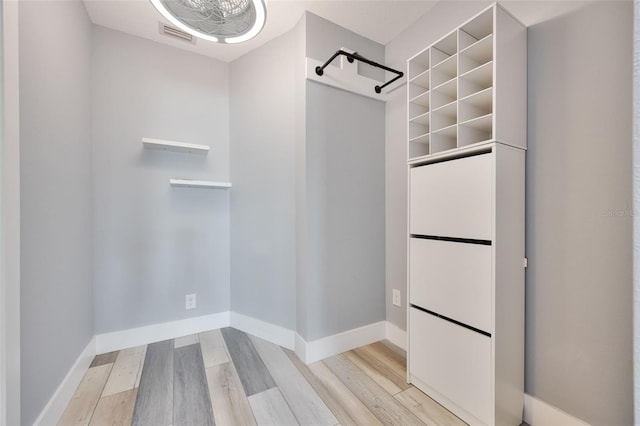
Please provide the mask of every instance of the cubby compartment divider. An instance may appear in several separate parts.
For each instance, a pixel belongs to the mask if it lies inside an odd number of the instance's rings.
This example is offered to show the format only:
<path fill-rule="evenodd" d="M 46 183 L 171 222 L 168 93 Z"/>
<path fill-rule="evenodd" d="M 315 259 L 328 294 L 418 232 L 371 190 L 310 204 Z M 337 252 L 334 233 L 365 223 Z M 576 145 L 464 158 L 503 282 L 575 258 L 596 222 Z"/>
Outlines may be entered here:
<path fill-rule="evenodd" d="M 414 91 L 418 94 L 410 98 L 409 103 L 411 104 L 415 104 L 423 106 L 427 108 L 429 107 L 429 92 L 427 91 Z"/>

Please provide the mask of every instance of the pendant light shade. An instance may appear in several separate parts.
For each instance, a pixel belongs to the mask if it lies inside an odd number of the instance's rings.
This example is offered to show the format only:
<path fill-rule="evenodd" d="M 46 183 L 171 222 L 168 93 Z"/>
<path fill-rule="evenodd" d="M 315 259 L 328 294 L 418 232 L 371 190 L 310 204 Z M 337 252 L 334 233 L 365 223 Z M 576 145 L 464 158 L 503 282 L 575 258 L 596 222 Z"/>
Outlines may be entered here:
<path fill-rule="evenodd" d="M 257 35 L 263 29 L 266 19 L 266 8 L 264 0 L 150 0 L 153 5 L 167 20 L 180 29 L 196 37 L 219 43 L 237 43 L 249 40 Z"/>

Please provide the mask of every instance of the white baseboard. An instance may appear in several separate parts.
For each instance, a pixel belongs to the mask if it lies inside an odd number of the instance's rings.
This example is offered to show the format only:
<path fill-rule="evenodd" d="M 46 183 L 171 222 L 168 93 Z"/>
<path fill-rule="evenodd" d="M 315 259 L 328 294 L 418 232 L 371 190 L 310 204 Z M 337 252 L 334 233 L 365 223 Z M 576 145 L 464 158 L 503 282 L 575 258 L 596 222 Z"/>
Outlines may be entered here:
<path fill-rule="evenodd" d="M 129 348 L 161 341 L 183 336 L 226 327 L 230 325 L 230 315 L 228 311 L 219 313 L 202 316 L 130 329 L 112 332 L 96 335 L 96 350 L 98 354 Z"/>
<path fill-rule="evenodd" d="M 295 345 L 295 335 L 294 331 L 254 318 L 234 312 L 227 311 L 193 318 L 157 324 L 131 329 L 117 331 L 96 335 L 96 348 L 98 354 L 124 349 L 206 331 L 230 326 L 292 350 Z"/>
<path fill-rule="evenodd" d="M 305 361 L 307 358 L 307 343 L 297 332 L 295 335 L 295 346 L 294 350 L 299 359 L 308 364 L 309 363 Z"/>
<path fill-rule="evenodd" d="M 407 349 L 407 331 L 403 330 L 391 322 L 387 321 L 386 324 L 386 339 L 397 346 L 406 351 Z"/>
<path fill-rule="evenodd" d="M 406 351 L 406 331 L 387 321 L 383 321 L 343 332 L 338 334 L 308 342 L 292 330 L 232 311 L 198 317 L 123 330 L 96 335 L 96 353 L 99 354 L 147 344 L 224 327 L 230 326 L 273 343 L 295 351 L 302 360 L 309 363 L 335 355 L 385 338 Z"/>
<path fill-rule="evenodd" d="M 295 349 L 295 331 L 282 327 L 251 317 L 235 312 L 230 312 L 230 326 L 239 330 L 281 346 L 291 350 Z"/>
<path fill-rule="evenodd" d="M 43 426 L 56 425 L 60 419 L 64 411 L 76 390 L 76 389 L 90 365 L 96 354 L 96 340 L 94 335 L 87 345 L 56 390 L 51 398 L 34 423 L 35 426 Z"/>
<path fill-rule="evenodd" d="M 524 421 L 531 426 L 589 426 L 589 424 L 551 405 L 530 395 L 525 394 L 524 401 Z"/>
<path fill-rule="evenodd" d="M 306 342 L 298 336 L 296 348 L 296 352 L 303 361 L 308 364 L 340 353 L 384 339 L 386 332 L 386 321 L 380 321 L 380 322 L 368 325 L 312 341 Z"/>

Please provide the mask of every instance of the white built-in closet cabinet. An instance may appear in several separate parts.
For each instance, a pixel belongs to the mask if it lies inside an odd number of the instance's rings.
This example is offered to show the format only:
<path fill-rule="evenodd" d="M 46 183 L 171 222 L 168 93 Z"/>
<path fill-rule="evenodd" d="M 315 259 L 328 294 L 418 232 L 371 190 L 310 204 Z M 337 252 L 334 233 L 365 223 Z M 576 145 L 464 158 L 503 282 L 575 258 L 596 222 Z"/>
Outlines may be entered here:
<path fill-rule="evenodd" d="M 468 423 L 487 425 L 519 425 L 522 420 L 524 393 L 524 210 L 526 130 L 526 28 L 498 5 L 493 5 L 408 60 L 408 166 L 409 194 L 408 277 L 408 380 Z"/>

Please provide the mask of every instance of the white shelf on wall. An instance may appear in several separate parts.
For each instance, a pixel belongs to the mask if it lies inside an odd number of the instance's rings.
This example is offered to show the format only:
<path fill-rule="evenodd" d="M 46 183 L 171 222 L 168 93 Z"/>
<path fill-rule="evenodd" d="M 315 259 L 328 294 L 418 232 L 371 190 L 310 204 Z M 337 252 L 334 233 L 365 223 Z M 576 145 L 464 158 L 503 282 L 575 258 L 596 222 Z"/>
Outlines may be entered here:
<path fill-rule="evenodd" d="M 318 76 L 316 72 L 316 67 L 324 65 L 322 61 L 306 57 L 306 79 L 312 81 L 364 96 L 375 100 L 386 101 L 386 93 L 377 94 L 373 88 L 383 83 L 381 81 L 358 74 L 358 62 L 349 63 L 344 56 L 340 58 L 340 66 L 326 66 L 323 76 Z"/>
<path fill-rule="evenodd" d="M 202 188 L 211 189 L 228 189 L 232 187 L 232 184 L 229 182 L 218 182 L 197 180 L 181 179 L 170 179 L 170 185 L 178 187 Z"/>
<path fill-rule="evenodd" d="M 211 148 L 207 145 L 203 145 L 179 142 L 158 139 L 146 138 L 142 137 L 142 142 L 145 148 L 152 149 L 179 152 L 197 153 L 206 155 Z"/>

